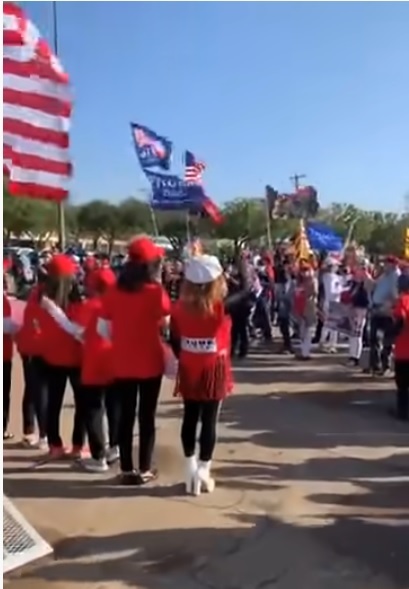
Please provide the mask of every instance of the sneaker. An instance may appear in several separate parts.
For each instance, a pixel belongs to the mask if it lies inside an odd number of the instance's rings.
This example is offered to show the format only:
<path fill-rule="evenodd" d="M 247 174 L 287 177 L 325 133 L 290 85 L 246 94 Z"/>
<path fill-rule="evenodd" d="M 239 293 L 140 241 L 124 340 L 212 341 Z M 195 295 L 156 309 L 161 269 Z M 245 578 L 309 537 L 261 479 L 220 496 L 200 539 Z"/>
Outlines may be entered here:
<path fill-rule="evenodd" d="M 36 448 L 42 450 L 46 450 L 48 446 L 47 438 L 45 437 L 42 438 L 40 437 L 37 442 L 36 444 Z"/>
<path fill-rule="evenodd" d="M 102 473 L 106 472 L 110 469 L 105 458 L 99 459 L 95 459 L 91 457 L 81 460 L 81 465 L 87 472 Z"/>
<path fill-rule="evenodd" d="M 114 463 L 119 460 L 120 455 L 118 446 L 115 446 L 108 449 L 106 455 L 106 460 L 109 465 L 113 464 Z"/>
<path fill-rule="evenodd" d="M 38 441 L 36 438 L 33 434 L 28 434 L 30 435 L 24 435 L 22 440 L 21 443 L 22 447 L 31 449 L 35 449 L 38 448 L 37 443 L 38 445 Z"/>
<path fill-rule="evenodd" d="M 49 449 L 48 454 L 48 458 L 51 460 L 58 460 L 66 457 L 67 455 L 67 449 L 62 446 L 51 446 Z"/>
<path fill-rule="evenodd" d="M 71 450 L 68 455 L 72 460 L 81 460 L 89 457 L 90 455 L 89 450 L 86 448 L 81 447 L 77 446 L 73 446 Z"/>

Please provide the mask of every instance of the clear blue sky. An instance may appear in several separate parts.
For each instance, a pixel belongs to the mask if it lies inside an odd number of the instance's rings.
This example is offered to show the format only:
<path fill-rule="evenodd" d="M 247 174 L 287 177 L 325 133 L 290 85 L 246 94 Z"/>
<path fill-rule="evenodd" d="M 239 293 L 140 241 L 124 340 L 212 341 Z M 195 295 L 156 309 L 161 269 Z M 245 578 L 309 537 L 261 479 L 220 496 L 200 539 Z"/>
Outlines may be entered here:
<path fill-rule="evenodd" d="M 71 76 L 75 97 L 75 112 L 72 135 L 72 149 L 75 166 L 72 195 L 73 202 L 99 198 L 119 200 L 147 186 L 132 147 L 129 126 L 131 120 L 145 124 L 174 141 L 176 170 L 181 170 L 181 153 L 187 147 L 205 161 L 208 167 L 205 176 L 208 192 L 218 203 L 240 196 L 262 196 L 266 182 L 284 191 L 290 188 L 288 177 L 295 172 L 308 174 L 308 181 L 318 187 L 323 205 L 333 201 L 352 202 L 361 207 L 397 210 L 403 209 L 403 195 L 409 191 L 409 3 L 338 2 L 312 3 L 204 2 L 58 2 L 60 59 Z M 52 38 L 52 2 L 22 2 L 45 37 Z"/>

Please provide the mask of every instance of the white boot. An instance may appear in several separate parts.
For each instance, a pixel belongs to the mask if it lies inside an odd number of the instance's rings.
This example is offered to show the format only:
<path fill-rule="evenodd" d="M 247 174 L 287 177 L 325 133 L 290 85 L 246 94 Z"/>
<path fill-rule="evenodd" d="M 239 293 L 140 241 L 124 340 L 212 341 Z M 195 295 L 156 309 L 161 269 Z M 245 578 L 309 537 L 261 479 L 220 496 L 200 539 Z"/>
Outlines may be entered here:
<path fill-rule="evenodd" d="M 196 456 L 194 454 L 193 456 L 186 458 L 185 475 L 185 485 L 186 493 L 191 494 L 194 492 L 195 480 L 197 476 L 198 467 L 197 460 Z"/>
<path fill-rule="evenodd" d="M 211 460 L 207 462 L 199 461 L 198 467 L 194 483 L 193 495 L 199 496 L 202 491 L 210 493 L 214 491 L 215 487 L 215 483 L 214 479 L 210 475 Z"/>

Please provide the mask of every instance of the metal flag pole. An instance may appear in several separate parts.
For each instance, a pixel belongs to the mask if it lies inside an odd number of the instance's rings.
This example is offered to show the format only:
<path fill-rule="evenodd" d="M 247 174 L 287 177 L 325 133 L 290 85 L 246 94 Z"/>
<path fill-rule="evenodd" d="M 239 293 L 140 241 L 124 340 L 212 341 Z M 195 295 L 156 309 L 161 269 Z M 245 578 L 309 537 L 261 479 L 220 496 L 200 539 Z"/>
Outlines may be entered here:
<path fill-rule="evenodd" d="M 58 224 L 59 242 L 61 251 L 64 251 L 66 245 L 65 224 L 65 213 L 64 204 L 62 201 L 57 204 L 57 214 Z M 57 14 L 57 0 L 52 0 L 53 26 L 53 44 L 55 55 L 58 56 L 58 37 Z"/>

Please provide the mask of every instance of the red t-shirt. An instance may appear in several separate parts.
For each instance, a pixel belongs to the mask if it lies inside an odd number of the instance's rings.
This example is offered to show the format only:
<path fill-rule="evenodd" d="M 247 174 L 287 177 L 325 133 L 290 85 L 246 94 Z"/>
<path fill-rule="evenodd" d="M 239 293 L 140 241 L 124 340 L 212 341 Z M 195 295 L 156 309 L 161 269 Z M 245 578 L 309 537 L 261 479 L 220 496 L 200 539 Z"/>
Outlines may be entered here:
<path fill-rule="evenodd" d="M 11 334 L 3 334 L 3 362 L 8 362 L 12 360 L 13 352 L 13 342 Z M 11 307 L 10 302 L 7 296 L 3 292 L 3 319 L 11 319 Z"/>
<path fill-rule="evenodd" d="M 25 356 L 36 356 L 41 355 L 41 334 L 39 324 L 39 316 L 41 313 L 41 309 L 39 303 L 39 295 L 40 287 L 36 286 L 31 292 L 24 310 L 23 319 L 23 323 L 16 337 L 16 341 L 19 353 Z"/>
<path fill-rule="evenodd" d="M 409 360 L 409 294 L 402 294 L 397 301 L 394 311 L 395 318 L 400 319 L 404 321 L 404 325 L 395 342 L 395 356 L 396 360 Z"/>
<path fill-rule="evenodd" d="M 49 364 L 53 366 L 70 367 L 80 367 L 82 358 L 82 344 L 60 326 L 48 312 L 44 311 L 40 315 L 39 320 L 41 335 L 41 354 L 44 360 Z M 85 327 L 90 318 L 90 311 L 85 302 L 70 303 L 65 313 L 68 319 L 76 323 L 81 326 Z"/>
<path fill-rule="evenodd" d="M 88 300 L 87 303 L 91 316 L 85 331 L 84 337 L 81 378 L 83 384 L 90 386 L 104 386 L 110 384 L 113 379 L 112 354 L 112 343 L 99 335 L 97 331 L 97 324 L 98 320 L 101 315 L 102 303 L 101 298 L 97 297 Z"/>
<path fill-rule="evenodd" d="M 147 283 L 138 292 L 127 292 L 114 287 L 104 296 L 101 313 L 101 317 L 111 322 L 112 353 L 113 365 L 113 377 L 119 379 L 143 379 L 156 377 L 162 375 L 164 371 L 164 352 L 160 330 L 164 317 L 169 315 L 171 304 L 168 295 L 159 283 Z"/>

